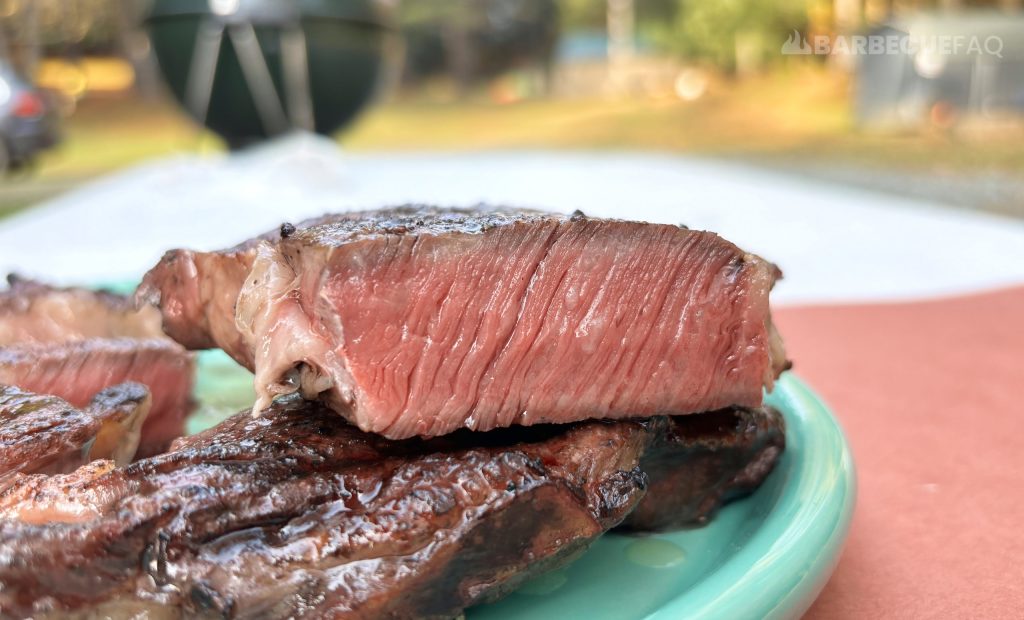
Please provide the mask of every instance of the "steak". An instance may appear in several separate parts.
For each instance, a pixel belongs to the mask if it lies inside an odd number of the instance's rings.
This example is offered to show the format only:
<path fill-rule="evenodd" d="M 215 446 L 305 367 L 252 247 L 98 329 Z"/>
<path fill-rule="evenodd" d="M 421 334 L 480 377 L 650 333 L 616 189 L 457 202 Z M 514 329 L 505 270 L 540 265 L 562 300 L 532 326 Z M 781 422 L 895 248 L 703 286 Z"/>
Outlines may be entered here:
<path fill-rule="evenodd" d="M 139 456 L 151 455 L 166 449 L 172 439 L 183 435 L 185 418 L 193 408 L 191 397 L 194 369 L 194 357 L 162 333 L 159 313 L 151 306 L 136 310 L 129 299 L 110 293 L 75 288 L 59 289 L 9 276 L 10 289 L 0 293 L 0 383 L 15 385 L 30 391 L 56 395 L 79 407 L 85 407 L 99 390 L 125 382 L 137 382 L 149 387 L 152 394 L 152 410 L 143 428 Z"/>
<path fill-rule="evenodd" d="M 68 475 L 26 477 L 0 495 L 0 615 L 44 617 L 147 617 L 320 618 L 450 618 L 468 606 L 498 599 L 529 578 L 570 561 L 607 530 L 622 522 L 638 505 L 660 524 L 675 518 L 656 516 L 660 509 L 678 510 L 699 520 L 711 508 L 705 498 L 725 498 L 729 489 L 675 485 L 691 499 L 653 497 L 649 491 L 662 483 L 642 470 L 649 451 L 657 450 L 657 475 L 693 471 L 697 481 L 726 486 L 752 481 L 742 474 L 753 459 L 763 464 L 749 473 L 764 476 L 772 464 L 760 456 L 764 443 L 782 447 L 782 418 L 765 410 L 715 413 L 717 421 L 694 433 L 684 430 L 703 416 L 508 428 L 485 433 L 462 431 L 436 439 L 393 441 L 360 431 L 322 405 L 291 396 L 277 400 L 258 418 L 245 411 L 202 434 L 177 440 L 169 452 L 116 469 L 100 461 Z M 693 460 L 694 453 L 718 452 L 723 458 Z M 755 442 L 744 434 L 753 427 L 763 429 Z M 685 437 L 700 436 L 697 452 Z M 676 470 L 670 465 L 673 446 L 677 448 Z"/>
<path fill-rule="evenodd" d="M 118 464 L 127 464 L 135 454 L 140 438 L 140 430 L 150 408 L 150 398 L 147 389 L 139 384 L 128 383 L 107 389 L 94 396 L 91 403 L 82 410 L 55 396 L 33 394 L 12 386 L 0 385 L 0 490 L 11 484 L 22 474 L 38 473 L 47 474 L 70 472 L 94 459 L 111 459 Z"/>
<path fill-rule="evenodd" d="M 160 306 L 166 332 L 190 349 L 220 347 L 256 373 L 257 412 L 278 395 L 298 392 L 308 399 L 318 398 L 362 429 L 395 439 L 442 435 L 463 427 L 475 430 L 544 423 L 701 412 L 737 405 L 758 406 L 787 362 L 770 317 L 767 295 L 781 273 L 775 266 L 710 233 L 673 226 L 556 215 L 526 210 L 471 210 L 407 207 L 327 216 L 278 230 L 223 252 L 171 251 L 147 274 L 137 295 Z"/>
<path fill-rule="evenodd" d="M 779 412 L 770 408 L 747 409 L 735 407 L 697 415 L 655 418 L 660 425 L 643 454 L 640 467 L 649 478 L 648 492 L 638 506 L 627 518 L 619 529 L 635 531 L 660 531 L 706 524 L 720 506 L 756 490 L 776 465 L 785 447 L 785 430 L 783 418 Z"/>

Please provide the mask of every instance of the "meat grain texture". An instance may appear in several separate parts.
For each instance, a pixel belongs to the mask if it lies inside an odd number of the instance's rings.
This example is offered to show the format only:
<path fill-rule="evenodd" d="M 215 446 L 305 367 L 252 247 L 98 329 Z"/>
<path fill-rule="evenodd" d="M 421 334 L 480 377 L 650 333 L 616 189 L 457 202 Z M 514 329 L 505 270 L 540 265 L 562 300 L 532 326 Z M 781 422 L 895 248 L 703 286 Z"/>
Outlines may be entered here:
<path fill-rule="evenodd" d="M 460 428 L 483 430 L 517 425 L 702 412 L 734 405 L 758 406 L 787 361 L 771 320 L 767 296 L 780 272 L 775 266 L 710 233 L 673 226 L 557 215 L 516 209 L 473 210 L 407 207 L 327 216 L 281 229 L 222 252 L 171 251 L 146 277 L 137 295 L 160 306 L 166 331 L 189 349 L 220 347 L 254 372 L 260 410 L 276 396 L 295 392 L 322 401 L 363 429 L 395 439 L 442 435 Z"/>

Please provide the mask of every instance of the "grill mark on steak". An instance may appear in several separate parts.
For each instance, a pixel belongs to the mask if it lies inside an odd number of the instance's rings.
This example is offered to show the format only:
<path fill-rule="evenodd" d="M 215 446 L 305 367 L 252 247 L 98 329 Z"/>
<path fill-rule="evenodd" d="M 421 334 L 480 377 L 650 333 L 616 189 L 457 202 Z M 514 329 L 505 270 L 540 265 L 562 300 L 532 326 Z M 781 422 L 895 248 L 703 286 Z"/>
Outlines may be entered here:
<path fill-rule="evenodd" d="M 394 441 L 360 431 L 322 406 L 291 397 L 280 399 L 259 419 L 243 412 L 208 431 L 175 441 L 170 452 L 115 469 L 92 465 L 65 476 L 28 476 L 0 494 L 0 598 L 0 615 L 46 617 L 84 616 L 146 611 L 153 617 L 452 617 L 468 606 L 499 599 L 527 579 L 570 561 L 605 531 L 623 522 L 634 529 L 702 520 L 713 507 L 706 498 L 726 499 L 735 480 L 743 479 L 742 492 L 767 475 L 770 463 L 748 467 L 762 446 L 782 447 L 782 418 L 766 411 L 740 410 L 675 418 L 516 427 L 484 433 L 461 431 L 435 439 Z M 63 523 L 31 523 L 17 517 L 17 513 L 45 509 L 56 497 L 74 505 L 90 519 Z M 700 484 L 681 484 L 689 471 Z"/>
<path fill-rule="evenodd" d="M 286 236 L 278 230 L 219 253 L 172 252 L 147 274 L 137 296 L 160 303 L 167 332 L 188 347 L 219 346 L 256 373 L 259 410 L 278 394 L 299 391 L 319 399 L 363 429 L 396 438 L 445 434 L 461 427 L 484 430 L 507 425 L 696 412 L 732 405 L 757 405 L 787 361 L 768 312 L 768 291 L 780 273 L 776 267 L 712 234 L 670 226 L 564 216 L 524 210 L 468 210 L 415 206 L 327 216 L 295 225 Z M 585 289 L 590 306 L 577 306 L 568 302 L 568 289 Z M 644 307 L 645 289 L 658 289 L 659 309 Z M 638 378 L 623 377 L 616 368 L 631 368 Z M 586 321 L 588 330 L 571 330 Z"/>
<path fill-rule="evenodd" d="M 193 407 L 191 396 L 194 366 L 194 357 L 162 333 L 160 313 L 153 307 L 135 308 L 128 298 L 104 291 L 94 291 L 77 288 L 57 288 L 9 275 L 9 289 L 0 292 L 0 383 L 16 385 L 33 392 L 58 396 L 78 407 L 85 407 L 99 390 L 125 382 L 137 382 L 146 385 L 152 393 L 152 410 L 145 423 L 138 452 L 141 457 L 164 450 L 172 439 L 183 434 L 185 418 Z"/>

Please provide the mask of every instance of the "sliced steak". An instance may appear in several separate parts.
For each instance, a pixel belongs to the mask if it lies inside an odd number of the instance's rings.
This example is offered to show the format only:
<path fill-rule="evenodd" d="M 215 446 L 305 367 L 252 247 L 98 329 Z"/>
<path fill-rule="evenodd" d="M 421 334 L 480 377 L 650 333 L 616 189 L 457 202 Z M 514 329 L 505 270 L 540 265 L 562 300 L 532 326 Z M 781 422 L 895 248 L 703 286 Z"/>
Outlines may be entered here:
<path fill-rule="evenodd" d="M 31 476 L 0 495 L 0 615 L 46 617 L 130 615 L 148 613 L 149 617 L 320 618 L 450 618 L 471 605 L 499 598 L 527 579 L 569 561 L 646 499 L 648 477 L 641 469 L 647 450 L 658 449 L 660 463 L 668 463 L 671 446 L 679 446 L 679 468 L 691 467 L 692 446 L 665 436 L 676 423 L 686 427 L 695 416 L 676 422 L 664 417 L 638 422 L 590 422 L 504 429 L 487 433 L 460 432 L 431 440 L 390 441 L 358 430 L 321 405 L 290 397 L 276 401 L 257 419 L 246 411 L 199 435 L 178 440 L 169 452 L 116 470 L 99 462 L 68 476 Z M 722 472 L 701 472 L 700 481 L 732 480 L 745 464 L 721 458 Z M 723 427 L 720 455 L 750 443 L 731 439 L 737 429 Z M 781 418 L 762 412 L 742 414 L 765 419 L 776 441 L 781 441 Z M 673 500 L 655 505 L 692 514 L 704 511 Z M 689 489 L 693 501 L 722 494 L 712 489 Z"/>
<path fill-rule="evenodd" d="M 93 459 L 111 459 L 118 464 L 127 464 L 134 456 L 139 443 L 141 427 L 150 410 L 150 397 L 147 389 L 139 384 L 127 383 L 103 390 L 83 409 L 77 409 L 64 400 L 54 396 L 34 394 L 12 386 L 0 385 L 0 489 L 14 483 L 18 474 L 42 473 L 47 474 L 70 472 Z"/>
<path fill-rule="evenodd" d="M 79 288 L 57 288 L 13 275 L 7 276 L 8 288 L 0 293 L 0 345 L 52 344 L 115 336 L 136 339 L 145 339 L 163 336 L 154 309 L 147 307 L 137 311 L 126 297 L 106 291 L 95 291 Z"/>
<path fill-rule="evenodd" d="M 74 288 L 60 289 L 12 277 L 9 290 L 0 292 L 0 383 L 16 385 L 30 391 L 56 395 L 79 407 L 84 407 L 98 390 L 130 380 L 147 385 L 152 393 L 152 411 L 145 424 L 139 449 L 139 456 L 155 454 L 165 449 L 171 440 L 183 434 L 185 418 L 194 407 L 191 398 L 194 370 L 194 357 L 162 333 L 159 312 L 148 306 L 137 311 L 127 298 L 109 293 Z"/>
<path fill-rule="evenodd" d="M 480 430 L 517 425 L 707 411 L 733 405 L 757 406 L 787 361 L 769 316 L 768 294 L 780 272 L 776 267 L 711 233 L 672 226 L 563 216 L 524 210 L 468 210 L 407 207 L 330 216 L 282 229 L 224 252 L 171 251 L 145 278 L 138 296 L 160 305 L 167 333 L 189 348 L 220 347 L 255 372 L 259 410 L 278 395 L 297 392 L 310 399 L 318 397 L 362 429 L 394 438 L 442 435 L 463 427 Z"/>

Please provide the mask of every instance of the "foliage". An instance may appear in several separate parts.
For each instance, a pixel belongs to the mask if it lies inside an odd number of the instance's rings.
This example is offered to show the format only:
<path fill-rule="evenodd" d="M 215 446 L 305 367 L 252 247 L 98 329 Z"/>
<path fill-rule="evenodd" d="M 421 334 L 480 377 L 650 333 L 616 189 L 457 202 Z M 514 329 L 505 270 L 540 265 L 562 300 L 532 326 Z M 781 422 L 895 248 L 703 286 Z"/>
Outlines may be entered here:
<path fill-rule="evenodd" d="M 692 59 L 703 60 L 727 70 L 736 67 L 737 40 L 742 41 L 748 50 L 766 60 L 777 58 L 778 46 L 793 29 L 801 29 L 806 25 L 808 0 L 635 0 L 637 33 L 643 41 L 661 50 Z M 19 40 L 25 31 L 24 19 L 30 6 L 35 7 L 39 30 L 39 42 L 52 53 L 83 52 L 113 48 L 119 24 L 118 15 L 130 7 L 137 13 L 148 0 L 0 0 L 0 7 L 6 7 L 5 29 L 9 39 Z M 428 23 L 466 26 L 484 19 L 496 0 L 404 0 L 399 3 L 398 17 L 404 26 Z M 607 0 L 557 0 L 564 30 L 603 30 L 605 26 Z"/>
<path fill-rule="evenodd" d="M 567 30 L 590 30 L 603 29 L 605 26 L 606 4 L 605 0 L 559 0 L 558 4 L 561 11 L 563 23 Z"/>
<path fill-rule="evenodd" d="M 751 51 L 766 60 L 778 57 L 779 48 L 789 33 L 805 28 L 807 20 L 807 0 L 717 0 L 713 1 L 681 0 L 680 7 L 673 25 L 673 39 L 667 42 L 670 48 L 686 57 L 705 59 L 722 68 L 731 69 L 736 67 L 737 40 L 741 40 L 756 48 Z"/>
<path fill-rule="evenodd" d="M 794 29 L 806 27 L 808 0 L 635 0 L 636 22 L 639 37 L 659 49 L 688 58 L 703 60 L 727 70 L 735 68 L 737 40 L 741 41 L 764 61 L 778 57 L 779 46 Z M 606 0 L 559 0 L 566 30 L 604 28 Z"/>
<path fill-rule="evenodd" d="M 23 44 L 36 44 L 53 53 L 105 52 L 115 48 L 119 29 L 123 25 L 122 18 L 126 11 L 133 14 L 141 10 L 136 0 L 0 0 L 0 25 L 10 43 Z"/>

